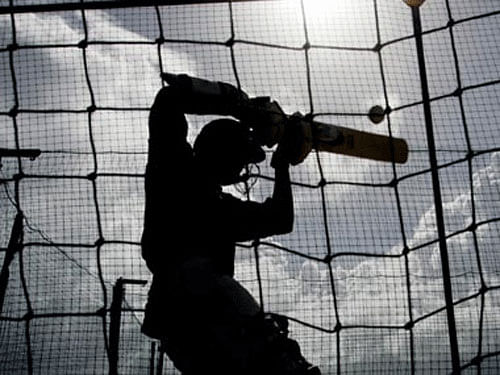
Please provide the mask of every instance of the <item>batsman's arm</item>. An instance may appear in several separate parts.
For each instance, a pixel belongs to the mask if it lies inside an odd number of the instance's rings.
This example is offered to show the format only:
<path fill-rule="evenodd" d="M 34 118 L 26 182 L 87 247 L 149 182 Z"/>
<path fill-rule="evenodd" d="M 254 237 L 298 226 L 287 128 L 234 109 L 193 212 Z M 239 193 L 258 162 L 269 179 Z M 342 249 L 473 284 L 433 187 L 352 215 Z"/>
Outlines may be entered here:
<path fill-rule="evenodd" d="M 238 201 L 238 209 L 233 209 L 231 215 L 228 215 L 228 220 L 224 227 L 232 229 L 229 231 L 234 237 L 233 239 L 238 242 L 249 241 L 270 236 L 289 233 L 293 230 L 294 218 L 294 209 L 292 192 L 289 171 L 289 163 L 285 160 L 281 160 L 275 166 L 275 180 L 272 197 L 268 198 L 263 203 L 248 200 L 246 201 L 241 201 L 233 197 L 232 199 Z"/>
<path fill-rule="evenodd" d="M 286 159 L 276 151 L 273 157 L 271 165 L 275 168 L 275 181 L 273 191 L 272 199 L 274 218 L 274 234 L 282 234 L 289 233 L 293 230 L 294 218 L 294 208 L 292 191 L 289 170 L 289 160 Z"/>
<path fill-rule="evenodd" d="M 209 81 L 184 75 L 177 75 L 165 73 L 163 77 L 169 85 L 158 91 L 150 111 L 149 120 L 150 144 L 150 151 L 158 150 L 162 153 L 169 152 L 164 148 L 167 144 L 173 151 L 179 147 L 187 148 L 187 142 L 188 124 L 184 114 L 212 114 L 236 116 L 243 102 L 248 99 L 245 93 L 226 83 Z"/>
<path fill-rule="evenodd" d="M 245 107 L 249 97 L 242 91 L 230 84 L 222 82 L 210 81 L 190 76 L 183 74 L 179 75 L 164 73 L 163 77 L 169 85 L 170 90 L 174 90 L 178 99 L 178 104 L 184 113 L 204 115 L 208 114 L 225 115 L 238 117 L 240 108 Z"/>

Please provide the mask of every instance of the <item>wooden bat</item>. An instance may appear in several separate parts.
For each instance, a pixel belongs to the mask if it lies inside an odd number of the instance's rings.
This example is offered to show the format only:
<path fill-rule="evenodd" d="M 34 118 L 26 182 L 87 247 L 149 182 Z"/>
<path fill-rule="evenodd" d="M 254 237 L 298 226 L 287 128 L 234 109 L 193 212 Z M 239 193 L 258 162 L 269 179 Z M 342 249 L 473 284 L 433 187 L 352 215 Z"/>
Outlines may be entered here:
<path fill-rule="evenodd" d="M 403 139 L 357 130 L 350 128 L 308 120 L 304 117 L 300 120 L 307 122 L 311 127 L 313 148 L 322 151 L 380 161 L 400 163 L 405 163 L 408 159 L 408 147 L 407 142 Z M 277 124 L 281 122 L 290 120 L 294 116 L 286 115 L 276 101 L 271 102 L 269 97 L 259 97 L 251 99 L 252 106 L 249 114 L 261 114 L 261 120 L 257 119 L 252 122 L 256 123 L 264 123 Z M 377 113 L 376 118 L 372 118 L 372 109 L 369 114 L 371 120 L 375 122 L 380 122 L 383 117 L 383 113 Z M 269 139 L 273 139 L 272 135 Z"/>
<path fill-rule="evenodd" d="M 408 147 L 407 143 L 404 139 L 391 137 L 374 133 L 366 132 L 344 127 L 317 122 L 312 122 L 313 136 L 313 145 L 317 150 L 380 161 L 400 163 L 405 163 L 408 159 Z"/>

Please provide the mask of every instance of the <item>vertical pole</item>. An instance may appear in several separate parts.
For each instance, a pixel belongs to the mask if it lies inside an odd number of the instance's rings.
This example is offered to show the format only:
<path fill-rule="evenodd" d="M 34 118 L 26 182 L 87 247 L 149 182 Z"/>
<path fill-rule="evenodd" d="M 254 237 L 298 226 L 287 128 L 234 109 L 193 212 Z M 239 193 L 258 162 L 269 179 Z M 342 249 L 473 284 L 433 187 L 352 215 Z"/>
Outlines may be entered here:
<path fill-rule="evenodd" d="M 20 242 L 22 237 L 22 232 L 23 214 L 19 210 L 16 216 L 14 222 L 11 232 L 11 234 L 0 274 L 0 314 L 2 313 L 3 309 L 4 300 L 8 284 L 9 274 L 9 267 L 13 259 L 15 254 L 19 249 Z"/>
<path fill-rule="evenodd" d="M 162 375 L 163 373 L 164 360 L 164 356 L 165 352 L 162 344 L 160 344 L 158 352 L 157 374 L 158 375 Z"/>
<path fill-rule="evenodd" d="M 109 344 L 109 349 L 110 353 L 109 358 L 110 362 L 109 375 L 118 375 L 118 365 L 119 353 L 118 355 L 121 318 L 121 306 L 124 292 L 123 281 L 120 277 L 116 282 L 113 288 L 113 294 L 110 312 Z"/>
<path fill-rule="evenodd" d="M 155 358 L 156 348 L 156 344 L 153 340 L 151 343 L 151 349 L 150 364 L 150 368 L 149 375 L 155 375 L 154 371 L 155 367 Z"/>
<path fill-rule="evenodd" d="M 15 218 L 6 252 L 0 273 L 0 314 L 2 313 L 3 309 L 4 300 L 8 284 L 9 275 L 10 273 L 9 268 L 16 252 L 20 250 L 21 246 L 23 231 L 23 213 L 18 206 L 18 211 Z M 41 154 L 40 149 L 10 149 L 0 148 L 0 170 L 2 167 L 2 157 L 15 157 L 19 158 L 24 157 L 28 157 L 33 160 Z M 0 185 L 5 182 L 0 180 Z M 16 180 L 16 184 L 18 184 L 19 180 Z"/>
<path fill-rule="evenodd" d="M 460 363 L 455 318 L 449 264 L 447 245 L 445 231 L 440 183 L 439 178 L 434 135 L 433 130 L 432 117 L 425 63 L 424 47 L 423 46 L 421 22 L 419 6 L 411 7 L 419 69 L 421 84 L 424 114 L 431 169 L 436 219 L 443 277 L 443 283 L 448 324 L 449 338 L 451 351 L 452 369 L 454 374 L 460 373 Z"/>
<path fill-rule="evenodd" d="M 120 338 L 120 331 L 122 307 L 122 303 L 125 293 L 125 284 L 138 285 L 146 285 L 147 281 L 145 280 L 124 279 L 120 277 L 116 282 L 113 288 L 113 293 L 110 311 L 109 341 L 109 375 L 118 375 L 119 346 Z"/>

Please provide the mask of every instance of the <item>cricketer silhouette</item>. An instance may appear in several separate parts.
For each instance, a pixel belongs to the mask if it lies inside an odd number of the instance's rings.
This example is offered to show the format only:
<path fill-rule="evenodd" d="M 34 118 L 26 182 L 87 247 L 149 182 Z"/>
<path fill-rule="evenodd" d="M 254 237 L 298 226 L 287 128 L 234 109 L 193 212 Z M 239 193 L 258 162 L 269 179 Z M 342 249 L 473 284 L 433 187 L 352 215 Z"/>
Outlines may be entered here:
<path fill-rule="evenodd" d="M 234 271 L 235 243 L 293 231 L 294 216 L 293 201 L 288 165 L 301 163 L 308 152 L 297 151 L 292 125 L 279 123 L 252 110 L 257 102 L 230 84 L 203 80 L 185 75 L 165 74 L 168 85 L 159 91 L 150 112 L 149 123 L 149 149 L 145 180 L 146 202 L 142 243 L 142 254 L 153 276 L 142 328 L 143 334 L 159 340 L 175 367 L 185 375 L 213 374 L 230 375 L 320 375 L 319 369 L 306 361 L 297 343 L 287 336 L 288 323 L 286 317 L 264 313 L 250 293 L 233 278 Z M 222 191 L 222 187 L 241 181 L 245 165 L 265 161 L 264 145 L 278 144 L 270 163 L 275 171 L 274 189 L 271 197 L 262 203 L 239 199 Z M 187 142 L 188 126 L 185 114 L 232 116 L 235 120 L 226 117 L 211 121 L 203 127 L 192 146 Z"/>

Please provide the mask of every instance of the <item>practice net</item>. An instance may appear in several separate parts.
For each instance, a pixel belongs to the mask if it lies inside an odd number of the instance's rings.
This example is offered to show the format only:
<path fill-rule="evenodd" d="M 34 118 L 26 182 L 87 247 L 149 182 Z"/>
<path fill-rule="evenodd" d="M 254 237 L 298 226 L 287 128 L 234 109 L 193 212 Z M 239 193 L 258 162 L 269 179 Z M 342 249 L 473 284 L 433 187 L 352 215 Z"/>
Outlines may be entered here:
<path fill-rule="evenodd" d="M 500 84 L 500 5 L 498 0 L 428 0 L 417 10 L 398 0 L 333 0 L 245 1 L 163 6 L 150 1 L 62 1 L 2 0 L 0 8 L 0 129 L 1 167 L 0 280 L 0 374 L 177 374 L 171 363 L 159 354 L 158 345 L 139 333 L 143 310 L 150 276 L 140 255 L 144 197 L 144 172 L 147 155 L 147 116 L 155 94 L 162 86 L 162 72 L 180 73 L 232 83 L 253 96 L 271 96 L 287 111 L 313 115 L 315 120 L 407 139 L 411 151 L 407 164 L 396 164 L 314 152 L 292 172 L 296 219 L 294 233 L 237 246 L 236 276 L 268 310 L 290 317 L 292 337 L 299 341 L 306 357 L 326 374 L 353 373 L 498 373 L 500 369 L 500 239 Z M 272 193 L 272 172 L 267 160 L 259 170 L 250 170 L 252 182 L 231 192 L 261 201 Z M 374 104 L 387 109 L 385 119 L 377 125 L 366 115 Z M 209 117 L 189 116 L 191 142 Z M 169 237 L 160 246 L 168 247 Z"/>

